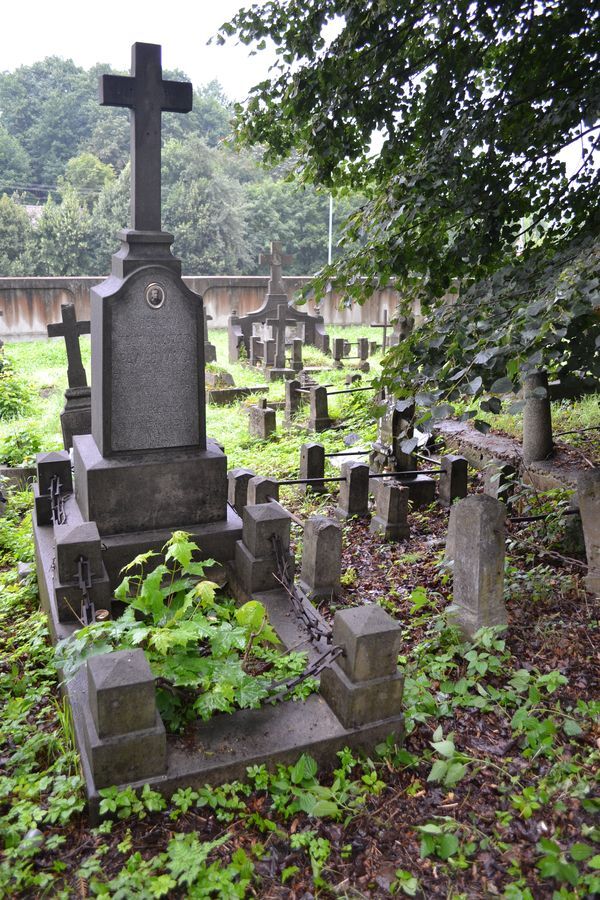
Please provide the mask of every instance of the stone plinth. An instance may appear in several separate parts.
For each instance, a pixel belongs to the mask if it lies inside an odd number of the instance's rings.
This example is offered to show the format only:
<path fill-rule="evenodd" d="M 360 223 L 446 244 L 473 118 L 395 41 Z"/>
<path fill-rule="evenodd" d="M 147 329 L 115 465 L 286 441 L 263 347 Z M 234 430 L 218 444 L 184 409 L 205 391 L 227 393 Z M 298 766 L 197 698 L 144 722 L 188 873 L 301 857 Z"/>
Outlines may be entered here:
<path fill-rule="evenodd" d="M 407 520 L 409 496 L 409 489 L 393 479 L 381 479 L 376 496 L 376 515 L 372 518 L 369 528 L 371 532 L 379 534 L 387 540 L 398 541 L 403 540 L 409 537 L 409 528 Z"/>
<path fill-rule="evenodd" d="M 467 496 L 468 480 L 468 466 L 467 461 L 464 457 L 450 454 L 441 458 L 440 466 L 443 471 L 439 478 L 438 489 L 438 497 L 441 505 L 449 507 L 458 499 L 462 499 Z"/>
<path fill-rule="evenodd" d="M 317 493 L 327 492 L 327 484 L 323 481 L 325 466 L 325 451 L 323 445 L 313 442 L 302 444 L 300 456 L 299 479 L 316 479 L 309 484 L 303 484 L 299 485 L 299 489 L 303 492 L 310 490 Z"/>
<path fill-rule="evenodd" d="M 342 537 L 340 525 L 333 520 L 322 516 L 314 516 L 306 520 L 304 531 L 300 587 L 311 600 L 325 599 L 329 600 L 339 595 L 341 590 L 340 580 L 341 570 Z"/>
<path fill-rule="evenodd" d="M 341 470 L 342 480 L 340 484 L 338 503 L 335 514 L 338 518 L 345 519 L 353 516 L 364 517 L 368 515 L 369 480 L 369 466 L 358 462 L 349 461 L 342 463 Z"/>
<path fill-rule="evenodd" d="M 206 450 L 179 448 L 160 451 L 103 457 L 92 435 L 79 435 L 74 437 L 73 451 L 77 501 L 84 519 L 96 522 L 100 535 L 143 531 L 170 527 L 179 527 L 184 523 L 210 523 L 226 519 L 227 485 L 226 456 L 214 442 L 209 441 Z"/>

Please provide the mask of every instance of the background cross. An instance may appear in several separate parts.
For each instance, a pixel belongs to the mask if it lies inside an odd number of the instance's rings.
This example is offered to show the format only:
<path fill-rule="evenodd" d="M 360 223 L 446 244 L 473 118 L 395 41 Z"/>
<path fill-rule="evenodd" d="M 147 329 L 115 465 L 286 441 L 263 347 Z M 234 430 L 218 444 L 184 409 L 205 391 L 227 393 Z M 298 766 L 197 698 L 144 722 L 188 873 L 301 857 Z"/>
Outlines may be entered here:
<path fill-rule="evenodd" d="M 271 241 L 271 253 L 261 253 L 259 256 L 259 265 L 270 265 L 271 270 L 270 272 L 269 293 L 281 294 L 285 293 L 282 281 L 282 265 L 290 264 L 293 260 L 293 256 L 282 252 L 282 243 L 279 241 Z"/>
<path fill-rule="evenodd" d="M 86 373 L 82 361 L 78 335 L 90 333 L 90 321 L 76 321 L 75 304 L 62 304 L 61 309 L 62 323 L 48 324 L 47 329 L 48 337 L 64 336 L 67 354 L 68 369 L 67 373 L 68 379 L 68 384 L 70 388 L 87 386 Z"/>
<path fill-rule="evenodd" d="M 287 303 L 280 303 L 278 307 L 276 319 L 270 319 L 266 321 L 267 325 L 273 328 L 273 333 L 276 343 L 275 368 L 283 369 L 285 366 L 286 326 L 296 324 L 295 320 L 286 318 L 287 312 Z"/>
<path fill-rule="evenodd" d="M 162 79 L 161 46 L 137 42 L 132 47 L 131 76 L 102 75 L 100 79 L 100 105 L 128 107 L 130 111 L 131 143 L 131 217 L 133 230 L 161 231 L 161 115 L 163 111 L 187 113 L 192 109 L 192 84 L 184 82 L 166 81 Z"/>
<path fill-rule="evenodd" d="M 388 313 L 386 308 L 383 313 L 383 323 L 371 323 L 370 327 L 374 327 L 383 328 L 382 352 L 385 353 L 387 348 L 387 333 L 389 325 L 388 320 Z"/>

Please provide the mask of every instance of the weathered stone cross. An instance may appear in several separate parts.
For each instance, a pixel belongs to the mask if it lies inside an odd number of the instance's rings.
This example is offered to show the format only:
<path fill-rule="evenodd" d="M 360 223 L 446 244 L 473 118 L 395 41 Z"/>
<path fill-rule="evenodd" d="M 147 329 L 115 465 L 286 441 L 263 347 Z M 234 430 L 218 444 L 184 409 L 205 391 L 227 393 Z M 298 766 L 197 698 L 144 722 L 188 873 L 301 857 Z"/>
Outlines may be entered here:
<path fill-rule="evenodd" d="M 137 42 L 132 47 L 132 59 L 131 76 L 102 75 L 100 82 L 100 105 L 128 107 L 130 111 L 131 139 L 131 209 L 132 229 L 142 231 L 161 231 L 161 112 L 166 111 L 186 113 L 192 109 L 192 83 L 168 81 L 162 79 L 161 46 Z"/>
<path fill-rule="evenodd" d="M 82 387 L 87 387 L 86 373 L 83 365 L 79 342 L 79 334 L 90 334 L 90 321 L 76 321 L 75 304 L 61 304 L 61 311 L 62 323 L 48 324 L 47 329 L 48 337 L 64 336 L 67 354 L 68 368 L 67 372 L 69 388 Z"/>
<path fill-rule="evenodd" d="M 371 327 L 383 328 L 382 350 L 385 354 L 387 347 L 387 333 L 389 325 L 388 318 L 388 313 L 386 308 L 383 313 L 383 323 L 371 323 Z"/>
<path fill-rule="evenodd" d="M 282 245 L 280 241 L 271 241 L 271 253 L 261 253 L 259 256 L 259 265 L 269 264 L 271 269 L 270 274 L 270 279 L 268 292 L 272 294 L 284 294 L 285 292 L 282 281 L 282 265 L 291 263 L 294 256 L 282 253 Z"/>
<path fill-rule="evenodd" d="M 280 369 L 285 369 L 286 325 L 296 325 L 295 320 L 286 318 L 287 310 L 287 303 L 278 303 L 277 318 L 267 320 L 266 324 L 272 328 L 274 337 L 276 342 L 275 363 L 275 368 Z"/>

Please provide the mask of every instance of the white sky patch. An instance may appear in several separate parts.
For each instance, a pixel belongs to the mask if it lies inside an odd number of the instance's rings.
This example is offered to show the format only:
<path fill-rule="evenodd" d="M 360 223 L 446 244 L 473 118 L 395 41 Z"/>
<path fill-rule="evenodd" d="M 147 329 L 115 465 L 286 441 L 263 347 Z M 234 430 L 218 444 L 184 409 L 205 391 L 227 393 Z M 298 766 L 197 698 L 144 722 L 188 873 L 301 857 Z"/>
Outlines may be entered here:
<path fill-rule="evenodd" d="M 71 59 L 79 66 L 88 69 L 97 63 L 108 63 L 115 69 L 130 71 L 131 45 L 137 41 L 161 44 L 163 68 L 183 70 L 197 87 L 217 79 L 230 99 L 243 100 L 252 86 L 266 77 L 275 56 L 267 50 L 251 57 L 250 49 L 231 40 L 223 46 L 206 46 L 208 39 L 215 35 L 220 25 L 231 18 L 239 8 L 251 5 L 235 0 L 171 0 L 166 4 L 157 0 L 105 0 L 99 5 L 83 0 L 28 0 L 2 4 L 2 38 L 0 50 L 0 70 L 7 71 L 53 56 Z"/>

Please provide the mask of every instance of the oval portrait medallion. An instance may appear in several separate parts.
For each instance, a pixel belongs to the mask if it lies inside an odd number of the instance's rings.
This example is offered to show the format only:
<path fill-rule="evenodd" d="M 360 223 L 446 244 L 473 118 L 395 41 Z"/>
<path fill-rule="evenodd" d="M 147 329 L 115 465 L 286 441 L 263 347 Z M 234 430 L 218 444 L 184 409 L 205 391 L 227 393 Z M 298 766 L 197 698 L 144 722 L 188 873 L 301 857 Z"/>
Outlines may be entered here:
<path fill-rule="evenodd" d="M 145 290 L 145 298 L 148 305 L 154 309 L 160 308 L 165 303 L 165 291 L 163 286 L 158 283 L 150 283 Z"/>

